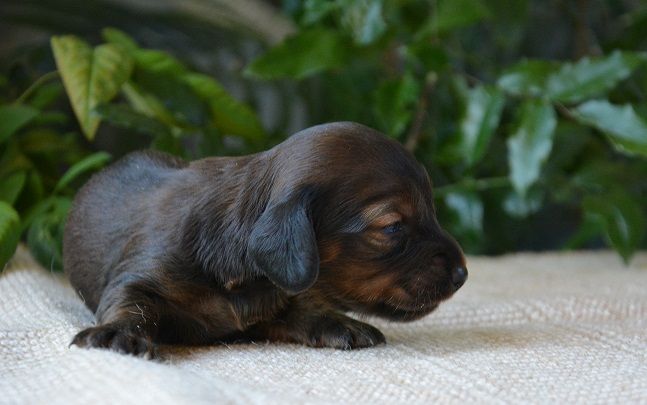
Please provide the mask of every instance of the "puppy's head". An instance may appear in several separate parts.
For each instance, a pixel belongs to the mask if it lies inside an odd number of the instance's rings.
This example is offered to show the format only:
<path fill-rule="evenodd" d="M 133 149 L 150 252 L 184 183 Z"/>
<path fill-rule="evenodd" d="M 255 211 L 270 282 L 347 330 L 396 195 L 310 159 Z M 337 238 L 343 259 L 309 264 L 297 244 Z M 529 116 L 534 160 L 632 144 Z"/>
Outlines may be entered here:
<path fill-rule="evenodd" d="M 443 300 L 448 298 L 465 282 L 467 275 L 463 253 L 455 240 L 442 229 L 436 220 L 430 181 L 425 169 L 398 143 L 367 127 L 350 123 L 336 123 L 314 127 L 297 134 L 275 148 L 265 157 L 271 161 L 273 184 L 267 207 L 255 225 L 250 238 L 249 250 L 254 261 L 277 286 L 293 294 L 312 287 L 345 309 L 381 316 L 396 320 L 414 320 L 429 313 Z"/>

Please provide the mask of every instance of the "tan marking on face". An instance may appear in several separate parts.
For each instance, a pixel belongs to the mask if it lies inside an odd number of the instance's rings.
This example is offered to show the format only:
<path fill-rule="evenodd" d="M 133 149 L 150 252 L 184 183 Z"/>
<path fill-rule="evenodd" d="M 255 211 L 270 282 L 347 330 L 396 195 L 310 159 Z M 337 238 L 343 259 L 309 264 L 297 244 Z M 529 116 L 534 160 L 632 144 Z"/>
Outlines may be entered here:
<path fill-rule="evenodd" d="M 382 216 L 389 213 L 394 213 L 393 206 L 395 205 L 395 201 L 391 200 L 384 200 L 367 206 L 363 211 L 363 216 L 365 220 L 369 223 Z"/>
<path fill-rule="evenodd" d="M 328 281 L 334 285 L 338 291 L 342 291 L 347 296 L 362 302 L 378 302 L 388 300 L 393 300 L 397 302 L 410 299 L 410 295 L 403 290 L 398 284 L 396 274 L 386 274 L 376 275 L 374 268 L 366 268 L 359 266 L 354 266 L 336 274 L 336 277 Z"/>
<path fill-rule="evenodd" d="M 366 219 L 369 224 L 367 231 L 367 235 L 370 237 L 369 241 L 377 245 L 387 245 L 392 241 L 391 237 L 382 231 L 385 227 L 401 222 L 403 218 L 401 214 L 393 210 L 391 203 L 377 208 L 371 208 L 370 217 L 366 218 Z"/>
<path fill-rule="evenodd" d="M 334 241 L 327 241 L 321 243 L 319 247 L 320 257 L 320 263 L 324 264 L 332 262 L 339 258 L 341 251 L 341 243 Z"/>
<path fill-rule="evenodd" d="M 397 285 L 396 278 L 392 275 L 385 275 L 375 278 L 369 279 L 364 282 L 359 284 L 355 290 L 355 297 L 365 302 L 377 302 L 381 301 L 400 302 L 404 302 L 410 300 L 411 296 L 401 287 Z"/>
<path fill-rule="evenodd" d="M 356 290 L 357 294 L 361 296 L 367 297 L 379 295 L 384 291 L 391 288 L 394 282 L 393 276 L 389 275 L 385 275 L 381 276 L 367 279 L 365 281 L 358 283 Z"/>
<path fill-rule="evenodd" d="M 376 218 L 376 219 L 372 221 L 372 226 L 382 228 L 392 225 L 398 222 L 402 221 L 402 215 L 396 212 L 389 212 Z"/>
<path fill-rule="evenodd" d="M 391 198 L 370 205 L 365 208 L 362 213 L 365 220 L 368 223 L 372 226 L 382 228 L 403 220 L 405 216 L 410 218 L 413 214 L 413 207 L 408 203 L 398 198 Z"/>

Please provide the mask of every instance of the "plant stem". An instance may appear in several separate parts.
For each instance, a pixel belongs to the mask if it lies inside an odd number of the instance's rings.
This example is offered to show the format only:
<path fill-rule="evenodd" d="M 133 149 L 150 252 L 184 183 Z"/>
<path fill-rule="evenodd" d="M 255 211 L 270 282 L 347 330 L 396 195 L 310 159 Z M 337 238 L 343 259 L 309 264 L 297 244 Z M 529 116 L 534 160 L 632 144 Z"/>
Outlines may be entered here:
<path fill-rule="evenodd" d="M 571 120 L 576 121 L 576 119 L 573 113 L 563 104 L 559 102 L 555 102 L 554 104 L 558 111 L 560 113 L 566 118 Z"/>
<path fill-rule="evenodd" d="M 435 193 L 437 197 L 442 197 L 450 193 L 461 189 L 482 190 L 505 187 L 509 186 L 510 182 L 508 176 L 501 176 L 499 177 L 494 177 L 478 179 L 466 179 L 460 182 L 438 187 L 435 188 Z"/>
<path fill-rule="evenodd" d="M 58 77 L 58 71 L 53 71 L 45 74 L 41 76 L 28 87 L 14 102 L 14 104 L 21 104 L 25 102 L 39 87 L 51 80 Z"/>
<path fill-rule="evenodd" d="M 417 147 L 422 134 L 422 124 L 427 114 L 428 100 L 430 94 L 436 82 L 437 78 L 435 74 L 427 77 L 421 93 L 418 100 L 415 116 L 405 143 L 405 148 L 409 151 L 413 153 Z"/>

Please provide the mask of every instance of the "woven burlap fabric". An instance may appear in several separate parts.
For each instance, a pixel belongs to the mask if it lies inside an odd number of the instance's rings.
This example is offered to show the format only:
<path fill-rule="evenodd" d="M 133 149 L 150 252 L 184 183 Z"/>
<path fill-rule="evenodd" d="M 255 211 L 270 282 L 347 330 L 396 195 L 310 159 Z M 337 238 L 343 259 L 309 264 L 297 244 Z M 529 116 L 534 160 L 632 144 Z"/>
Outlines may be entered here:
<path fill-rule="evenodd" d="M 214 403 L 345 403 L 362 404 L 385 403 L 647 403 L 647 254 L 640 254 L 627 269 L 613 253 L 525 254 L 496 258 L 471 258 L 469 282 L 450 300 L 425 319 L 412 323 L 400 324 L 371 320 L 385 332 L 388 345 L 351 352 L 305 348 L 297 345 L 264 343 L 196 348 L 164 348 L 162 362 L 153 362 L 100 350 L 85 350 L 67 346 L 74 333 L 93 322 L 93 317 L 61 276 L 49 273 L 24 256 L 24 252 L 0 278 L 0 403 L 135 403 L 139 404 Z"/>

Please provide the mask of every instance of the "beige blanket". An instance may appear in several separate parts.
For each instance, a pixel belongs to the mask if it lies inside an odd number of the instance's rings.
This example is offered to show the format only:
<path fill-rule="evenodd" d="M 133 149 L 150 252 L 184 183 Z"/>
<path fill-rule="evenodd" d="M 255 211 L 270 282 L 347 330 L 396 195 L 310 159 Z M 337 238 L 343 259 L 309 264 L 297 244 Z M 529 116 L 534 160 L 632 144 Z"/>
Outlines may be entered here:
<path fill-rule="evenodd" d="M 100 350 L 85 350 L 67 346 L 74 333 L 93 322 L 93 317 L 60 275 L 48 272 L 22 257 L 0 276 L 0 403 L 68 404 L 131 403 L 143 404 L 210 403 L 347 403 L 356 404 L 393 403 L 623 403 L 647 402 L 647 254 L 640 254 L 627 269 L 613 253 L 578 253 L 570 254 L 525 254 L 496 258 L 470 258 L 470 276 L 466 285 L 449 301 L 425 319 L 407 325 L 375 321 L 388 338 L 387 346 L 348 352 L 283 344 L 257 344 L 195 348 L 163 348 L 164 361 L 154 362 Z"/>

